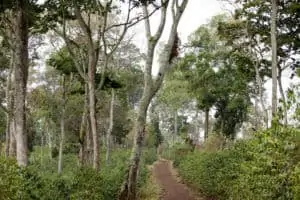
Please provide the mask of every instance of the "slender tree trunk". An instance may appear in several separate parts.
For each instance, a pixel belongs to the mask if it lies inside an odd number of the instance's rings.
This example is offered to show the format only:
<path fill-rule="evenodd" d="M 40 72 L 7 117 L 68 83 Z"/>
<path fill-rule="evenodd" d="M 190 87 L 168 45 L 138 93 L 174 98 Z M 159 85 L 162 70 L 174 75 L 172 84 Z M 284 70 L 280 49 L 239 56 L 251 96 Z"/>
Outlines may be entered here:
<path fill-rule="evenodd" d="M 96 109 L 95 94 L 95 79 L 96 65 L 97 61 L 96 60 L 96 56 L 94 51 L 90 46 L 89 51 L 89 61 L 88 80 L 89 100 L 89 111 L 90 117 L 91 129 L 93 140 L 93 168 L 96 170 L 100 169 L 99 168 L 99 153 L 100 155 L 99 148 L 99 137 L 97 131 Z"/>
<path fill-rule="evenodd" d="M 15 130 L 15 122 L 13 118 L 10 121 L 9 127 L 10 131 L 9 129 L 10 136 L 9 151 L 9 156 L 11 157 L 15 157 L 16 155 L 16 145 Z"/>
<path fill-rule="evenodd" d="M 283 104 L 284 124 L 286 127 L 288 124 L 287 108 L 285 93 L 284 95 L 284 92 L 282 82 L 282 68 L 281 70 L 280 66 L 278 66 L 278 84 L 279 90 Z"/>
<path fill-rule="evenodd" d="M 205 111 L 205 128 L 204 137 L 205 141 L 206 141 L 208 137 L 209 127 L 209 108 L 206 108 Z"/>
<path fill-rule="evenodd" d="M 80 129 L 79 141 L 80 145 L 79 156 L 79 165 L 82 166 L 83 166 L 85 158 L 87 157 L 85 154 L 85 153 L 87 149 L 86 147 L 85 149 L 85 145 L 87 141 L 86 139 L 87 131 L 87 118 L 89 105 L 88 104 L 88 97 L 89 99 L 88 92 L 88 84 L 85 83 L 85 89 L 84 110 L 82 115 L 82 119 Z"/>
<path fill-rule="evenodd" d="M 173 146 L 175 143 L 175 138 L 178 134 L 178 114 L 177 109 L 174 114 L 174 131 L 172 139 Z"/>
<path fill-rule="evenodd" d="M 107 166 L 109 164 L 109 160 L 111 144 L 111 136 L 113 128 L 114 111 L 115 94 L 114 90 L 112 87 L 111 94 L 111 100 L 110 107 L 109 122 L 109 126 L 106 136 L 106 162 Z"/>
<path fill-rule="evenodd" d="M 26 94 L 28 71 L 28 67 L 29 63 L 28 58 L 28 26 L 27 17 L 28 13 L 26 12 L 28 3 L 27 0 L 17 0 L 16 5 L 15 17 L 16 15 L 15 24 L 15 35 L 16 41 L 15 57 L 16 63 L 14 73 L 15 71 L 15 97 L 14 104 L 15 108 L 14 110 L 15 130 L 15 134 L 17 145 L 16 144 L 17 154 L 17 159 L 18 165 L 23 166 L 27 166 L 28 162 L 28 141 L 26 129 L 26 113 L 25 106 Z"/>
<path fill-rule="evenodd" d="M 48 143 L 49 153 L 49 157 L 51 161 L 52 158 L 52 138 L 51 134 L 49 130 L 49 123 L 48 122 L 44 122 L 47 123 L 45 125 L 46 131 L 45 129 L 48 139 Z"/>
<path fill-rule="evenodd" d="M 7 104 L 6 123 L 6 133 L 5 150 L 5 154 L 7 158 L 9 155 L 10 137 L 12 133 L 11 134 L 11 129 L 10 127 L 12 118 L 13 110 L 13 92 L 12 88 L 13 80 L 14 59 L 13 52 L 11 54 L 11 61 L 9 73 L 7 79 L 6 94 Z"/>
<path fill-rule="evenodd" d="M 41 135 L 41 143 L 40 154 L 41 162 L 41 166 L 43 166 L 43 161 L 44 153 L 43 155 L 44 141 L 44 135 L 43 131 L 45 130 L 42 130 Z"/>
<path fill-rule="evenodd" d="M 65 134 L 65 111 L 66 99 L 65 92 L 66 94 L 65 87 L 65 78 L 63 74 L 62 81 L 62 103 L 61 120 L 61 135 L 59 149 L 58 167 L 58 174 L 61 174 L 62 172 L 62 165 L 63 149 Z"/>
<path fill-rule="evenodd" d="M 272 0 L 272 4 L 271 23 L 271 38 L 272 56 L 272 116 L 273 118 L 272 121 L 277 114 L 277 38 L 276 40 L 277 34 L 277 30 L 276 32 L 277 24 L 276 26 L 277 18 L 277 0 Z"/>
<path fill-rule="evenodd" d="M 86 147 L 85 154 L 84 156 L 86 161 L 85 162 L 86 164 L 91 165 L 92 165 L 93 161 L 92 163 L 93 157 L 93 139 L 91 131 L 91 128 L 90 117 L 87 117 L 86 132 Z"/>

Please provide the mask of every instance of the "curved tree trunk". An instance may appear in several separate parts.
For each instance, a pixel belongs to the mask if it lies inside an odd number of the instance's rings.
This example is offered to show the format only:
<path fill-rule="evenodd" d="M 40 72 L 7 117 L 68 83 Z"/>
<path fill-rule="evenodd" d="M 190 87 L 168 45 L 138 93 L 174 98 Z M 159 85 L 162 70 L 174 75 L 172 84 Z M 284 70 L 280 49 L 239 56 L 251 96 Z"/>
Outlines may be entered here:
<path fill-rule="evenodd" d="M 177 35 L 177 30 L 178 24 L 185 9 L 187 4 L 188 0 L 183 0 L 181 5 L 178 0 L 171 0 L 171 7 L 173 22 L 170 32 L 169 36 L 168 41 L 159 60 L 159 66 L 160 64 L 158 75 L 154 81 L 152 78 L 152 69 L 153 63 L 154 51 L 165 27 L 167 9 L 170 1 L 168 0 L 164 0 L 161 8 L 161 19 L 157 31 L 154 35 L 151 34 L 150 23 L 148 16 L 148 11 L 147 4 L 143 4 L 143 8 L 145 19 L 145 27 L 148 45 L 147 46 L 147 58 L 145 66 L 144 77 L 144 88 L 142 97 L 139 106 L 137 117 L 135 124 L 134 131 L 135 132 L 134 143 L 126 176 L 121 189 L 118 199 L 121 200 L 136 200 L 136 185 L 137 181 L 140 157 L 141 157 L 142 151 L 143 142 L 145 134 L 145 127 L 147 112 L 150 102 L 161 86 L 165 74 L 167 69 L 172 65 L 172 52 L 174 44 L 175 39 Z"/>
<path fill-rule="evenodd" d="M 135 133 L 133 149 L 132 150 L 130 160 L 130 166 L 126 174 L 126 178 L 121 190 L 121 192 L 119 195 L 119 199 L 122 200 L 135 200 L 136 198 L 136 189 L 137 177 L 139 166 L 140 158 L 142 153 L 142 149 L 145 133 L 145 129 L 146 115 L 148 107 L 150 103 L 151 99 L 150 95 L 144 95 L 144 96 L 141 101 L 139 108 L 137 119 L 135 126 Z"/>

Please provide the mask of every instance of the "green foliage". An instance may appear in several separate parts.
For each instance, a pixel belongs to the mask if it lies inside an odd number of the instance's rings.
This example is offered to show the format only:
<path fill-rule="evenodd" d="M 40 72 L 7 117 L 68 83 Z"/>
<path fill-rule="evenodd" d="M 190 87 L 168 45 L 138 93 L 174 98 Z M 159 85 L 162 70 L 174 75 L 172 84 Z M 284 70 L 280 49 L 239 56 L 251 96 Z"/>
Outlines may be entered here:
<path fill-rule="evenodd" d="M 154 163 L 157 159 L 157 149 L 155 148 L 147 148 L 143 153 L 143 159 L 146 165 L 150 165 Z"/>
<path fill-rule="evenodd" d="M 300 145 L 299 140 L 300 133 L 299 130 L 277 127 L 278 128 L 268 130 L 262 133 L 258 133 L 256 137 L 252 142 L 252 148 L 247 149 L 248 159 L 241 163 L 241 175 L 238 177 L 230 195 L 235 199 L 295 199 L 295 194 L 293 191 L 294 186 L 290 180 L 298 181 L 294 178 L 300 175 L 295 170 L 295 165 L 300 161 L 299 150 Z"/>
<path fill-rule="evenodd" d="M 25 200 L 36 200 L 40 199 L 47 200 L 82 199 L 92 200 L 96 199 L 103 200 L 107 200 L 116 199 L 116 198 L 124 177 L 127 165 L 127 160 L 130 152 L 123 149 L 112 151 L 110 166 L 102 165 L 101 171 L 99 172 L 87 167 L 80 169 L 76 167 L 76 159 L 74 155 L 68 155 L 64 156 L 64 162 L 65 164 L 62 176 L 56 175 L 57 162 L 54 162 L 45 158 L 42 165 L 37 162 L 41 159 L 31 159 L 32 163 L 28 168 L 19 168 L 14 160 L 0 157 L 0 192 L 1 190 L 0 200 L 5 200 L 9 199 L 16 200 L 21 198 Z M 148 173 L 145 165 L 146 161 L 142 160 L 138 181 L 138 188 L 142 187 L 147 182 Z M 41 155 L 36 155 L 40 149 L 35 149 L 34 156 L 36 157 Z"/>
<path fill-rule="evenodd" d="M 239 157 L 233 152 L 229 151 L 224 151 L 222 152 L 201 152 L 203 153 L 195 152 L 191 153 L 185 156 L 179 165 L 179 171 L 183 178 L 189 183 L 196 187 L 200 191 L 207 196 L 212 197 L 216 197 L 220 199 L 227 199 L 224 195 L 232 183 L 233 179 L 238 176 L 238 161 Z"/>
<path fill-rule="evenodd" d="M 4 157 L 0 157 L 0 189 L 1 193 L 0 198 L 1 200 L 12 199 L 17 199 L 19 189 L 20 189 L 21 178 L 22 177 L 18 176 L 19 170 L 19 169 L 15 161 L 11 159 L 5 159 Z"/>
<path fill-rule="evenodd" d="M 179 172 L 185 181 L 192 185 L 204 194 L 208 196 L 220 199 L 246 199 L 251 200 L 260 199 L 264 200 L 275 199 L 283 199 L 288 200 L 299 199 L 299 184 L 300 178 L 299 164 L 300 158 L 299 154 L 300 148 L 300 130 L 289 128 L 285 128 L 277 126 L 277 127 L 256 134 L 254 138 L 249 140 L 239 141 L 227 149 L 213 152 L 205 151 L 189 153 L 181 157 L 178 164 Z"/>

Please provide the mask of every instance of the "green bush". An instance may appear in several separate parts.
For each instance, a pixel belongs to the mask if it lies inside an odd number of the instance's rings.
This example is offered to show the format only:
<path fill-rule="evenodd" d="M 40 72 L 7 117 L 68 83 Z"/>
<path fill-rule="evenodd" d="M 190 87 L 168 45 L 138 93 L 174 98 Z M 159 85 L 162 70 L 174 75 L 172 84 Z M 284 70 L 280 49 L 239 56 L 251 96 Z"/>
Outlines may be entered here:
<path fill-rule="evenodd" d="M 150 165 L 154 163 L 157 159 L 157 153 L 156 148 L 148 148 L 144 150 L 143 154 L 142 158 L 143 157 L 144 162 L 146 165 Z"/>
<path fill-rule="evenodd" d="M 18 191 L 20 190 L 21 184 L 21 177 L 17 174 L 19 174 L 19 169 L 15 161 L 11 159 L 7 159 L 3 157 L 0 157 L 0 192 L 1 190 L 0 200 L 13 199 L 17 199 L 18 195 Z"/>
<path fill-rule="evenodd" d="M 240 159 L 237 154 L 233 151 L 225 151 L 221 152 L 196 152 L 190 153 L 183 158 L 178 165 L 179 171 L 185 181 L 192 185 L 205 195 L 209 197 L 215 197 L 219 199 L 227 199 L 226 195 L 228 188 L 228 186 L 232 185 L 232 181 L 238 176 L 239 168 L 238 164 Z"/>
<path fill-rule="evenodd" d="M 97 172 L 90 168 L 85 167 L 82 169 L 77 168 L 75 162 L 75 158 L 73 155 L 65 156 L 63 173 L 60 177 L 53 167 L 56 162 L 52 163 L 48 166 L 41 166 L 39 162 L 32 164 L 26 168 L 19 168 L 14 160 L 8 159 L 1 157 L 0 160 L 0 192 L 1 190 L 0 200 L 5 200 L 9 199 L 14 200 L 20 199 L 25 200 L 66 200 L 64 199 L 109 200 L 116 199 L 117 195 L 125 176 L 125 173 L 130 152 L 123 149 L 112 151 L 110 163 L 109 165 L 105 165 L 103 159 L 100 172 Z M 148 172 L 145 166 L 145 160 L 142 159 L 139 172 L 138 185 L 139 189 L 146 183 Z M 73 169 L 71 168 L 71 164 L 73 164 Z"/>
<path fill-rule="evenodd" d="M 299 130 L 290 128 L 276 127 L 276 128 L 257 133 L 253 139 L 236 142 L 225 150 L 212 152 L 200 151 L 186 154 L 177 160 L 179 172 L 185 181 L 192 185 L 204 194 L 211 197 L 215 197 L 219 199 L 244 200 L 254 200 L 258 199 L 263 200 L 275 199 L 284 200 L 293 200 L 300 199 L 300 171 L 299 166 L 300 156 L 300 134 Z"/>

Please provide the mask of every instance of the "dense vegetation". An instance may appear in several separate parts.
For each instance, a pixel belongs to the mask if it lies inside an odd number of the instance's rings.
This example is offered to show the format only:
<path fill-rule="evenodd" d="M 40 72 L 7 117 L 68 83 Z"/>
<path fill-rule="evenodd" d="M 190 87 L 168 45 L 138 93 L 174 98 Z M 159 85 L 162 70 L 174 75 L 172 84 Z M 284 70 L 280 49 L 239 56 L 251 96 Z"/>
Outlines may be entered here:
<path fill-rule="evenodd" d="M 300 82 L 300 7 L 297 0 L 230 0 L 218 1 L 228 5 L 234 5 L 232 12 L 212 16 L 208 22 L 194 29 L 185 43 L 181 43 L 180 19 L 188 10 L 188 0 L 110 0 L 84 1 L 48 0 L 44 1 L 26 0 L 8 0 L 0 3 L 0 199 L 49 199 L 151 200 L 159 198 L 159 190 L 151 175 L 151 165 L 161 157 L 171 160 L 185 183 L 202 195 L 212 199 L 248 200 L 267 199 L 300 200 Z M 141 34 L 146 45 L 139 43 Z M 139 30 L 142 22 L 145 31 Z"/>
<path fill-rule="evenodd" d="M 205 147 L 201 150 L 196 150 L 182 156 L 176 156 L 174 165 L 178 167 L 179 172 L 185 182 L 191 185 L 200 192 L 210 197 L 218 199 L 299 199 L 299 164 L 300 134 L 299 130 L 280 127 L 276 127 L 265 131 L 259 132 L 251 139 L 244 141 L 242 140 L 221 149 Z M 208 139 L 216 141 L 216 136 Z"/>

